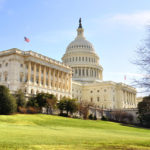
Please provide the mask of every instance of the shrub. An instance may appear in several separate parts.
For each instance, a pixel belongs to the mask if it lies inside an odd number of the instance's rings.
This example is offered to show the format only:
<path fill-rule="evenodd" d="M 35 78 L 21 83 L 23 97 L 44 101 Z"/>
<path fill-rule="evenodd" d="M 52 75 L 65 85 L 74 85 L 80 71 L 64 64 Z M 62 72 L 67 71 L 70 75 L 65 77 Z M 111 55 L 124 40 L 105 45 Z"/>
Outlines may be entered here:
<path fill-rule="evenodd" d="M 93 114 L 91 114 L 87 117 L 91 120 L 93 120 L 94 119 Z"/>
<path fill-rule="evenodd" d="M 109 119 L 105 116 L 102 116 L 101 120 L 106 121 Z"/>
<path fill-rule="evenodd" d="M 126 112 L 119 110 L 117 111 L 111 112 L 111 120 L 118 122 L 125 123 L 132 123 L 133 119 L 133 115 L 127 112 Z"/>
<path fill-rule="evenodd" d="M 21 107 L 19 105 L 18 110 L 19 112 L 23 114 L 26 114 L 27 112 L 27 108 Z"/>
<path fill-rule="evenodd" d="M 93 118 L 95 120 L 97 120 L 97 118 L 95 114 Z"/>
<path fill-rule="evenodd" d="M 33 107 L 27 107 L 27 113 L 30 114 L 34 114 L 39 113 L 40 109 L 39 111 L 39 108 Z"/>

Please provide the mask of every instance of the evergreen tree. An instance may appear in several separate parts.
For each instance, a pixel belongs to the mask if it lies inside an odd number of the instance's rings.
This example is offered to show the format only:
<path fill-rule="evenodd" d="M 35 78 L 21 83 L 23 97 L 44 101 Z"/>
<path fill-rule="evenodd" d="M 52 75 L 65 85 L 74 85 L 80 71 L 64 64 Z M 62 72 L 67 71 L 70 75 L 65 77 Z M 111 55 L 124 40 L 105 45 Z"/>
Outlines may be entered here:
<path fill-rule="evenodd" d="M 15 112 L 16 110 L 16 102 L 15 98 L 11 95 L 8 88 L 2 85 L 0 85 L 0 114 L 11 114 Z"/>

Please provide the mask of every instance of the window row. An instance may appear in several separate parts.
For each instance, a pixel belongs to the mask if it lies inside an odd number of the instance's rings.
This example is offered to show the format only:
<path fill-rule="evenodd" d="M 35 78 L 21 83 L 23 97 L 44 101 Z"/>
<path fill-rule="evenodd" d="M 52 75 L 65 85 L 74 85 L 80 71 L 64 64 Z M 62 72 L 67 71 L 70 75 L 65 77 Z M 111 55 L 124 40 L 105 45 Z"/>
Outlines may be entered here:
<path fill-rule="evenodd" d="M 5 63 L 5 67 L 9 66 L 8 65 L 8 63 Z M 2 66 L 2 64 L 0 64 L 0 69 Z"/>
<path fill-rule="evenodd" d="M 106 92 L 108 91 L 106 90 L 105 88 L 103 91 Z M 97 90 L 97 92 L 98 92 L 102 91 L 102 90 Z M 90 93 L 93 93 L 93 91 L 90 91 Z"/>
<path fill-rule="evenodd" d="M 68 49 L 75 48 L 92 48 L 92 46 L 86 45 L 74 45 L 69 47 L 68 48 Z"/>
<path fill-rule="evenodd" d="M 65 59 L 65 62 L 73 62 L 77 61 L 88 62 L 96 62 L 96 59 L 95 58 L 87 57 L 72 57 Z"/>

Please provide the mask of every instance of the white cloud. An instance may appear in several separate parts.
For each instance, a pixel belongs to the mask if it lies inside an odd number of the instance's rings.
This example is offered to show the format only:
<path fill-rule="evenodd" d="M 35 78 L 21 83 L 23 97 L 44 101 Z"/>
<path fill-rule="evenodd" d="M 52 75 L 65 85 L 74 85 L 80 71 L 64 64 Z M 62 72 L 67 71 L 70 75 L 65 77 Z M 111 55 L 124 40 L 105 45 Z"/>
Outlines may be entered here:
<path fill-rule="evenodd" d="M 124 14 L 117 14 L 113 16 L 108 19 L 109 22 L 117 24 L 121 24 L 135 27 L 140 28 L 149 24 L 150 22 L 150 11 L 143 11 L 139 12 Z"/>

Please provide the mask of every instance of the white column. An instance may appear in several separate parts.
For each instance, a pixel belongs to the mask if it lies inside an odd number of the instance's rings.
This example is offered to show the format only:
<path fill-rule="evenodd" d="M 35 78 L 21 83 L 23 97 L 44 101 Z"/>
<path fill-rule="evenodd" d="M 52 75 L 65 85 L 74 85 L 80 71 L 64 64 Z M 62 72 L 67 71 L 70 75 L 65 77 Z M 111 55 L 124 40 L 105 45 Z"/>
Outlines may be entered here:
<path fill-rule="evenodd" d="M 28 65 L 28 82 L 30 82 L 31 78 L 31 62 L 29 60 Z"/>
<path fill-rule="evenodd" d="M 48 72 L 48 87 L 51 88 L 51 69 L 49 67 Z"/>
<path fill-rule="evenodd" d="M 55 69 L 53 69 L 53 81 L 52 84 L 54 90 L 55 87 Z"/>
<path fill-rule="evenodd" d="M 40 87 L 41 84 L 41 65 L 39 65 L 39 78 L 38 81 L 39 79 L 38 83 Z"/>
<path fill-rule="evenodd" d="M 34 82 L 33 80 L 35 86 L 36 82 L 36 63 L 34 63 Z"/>
<path fill-rule="evenodd" d="M 44 65 L 44 69 L 43 78 L 43 86 L 46 86 L 46 67 Z"/>

